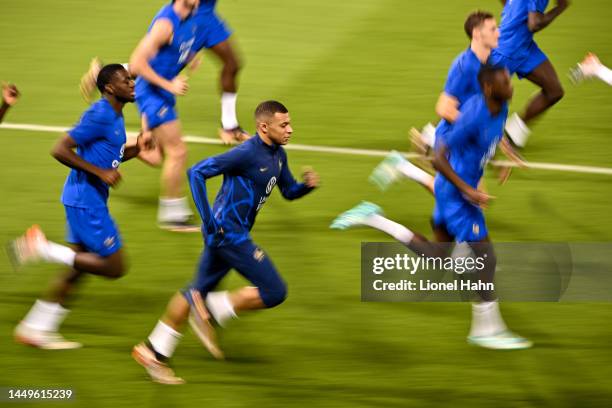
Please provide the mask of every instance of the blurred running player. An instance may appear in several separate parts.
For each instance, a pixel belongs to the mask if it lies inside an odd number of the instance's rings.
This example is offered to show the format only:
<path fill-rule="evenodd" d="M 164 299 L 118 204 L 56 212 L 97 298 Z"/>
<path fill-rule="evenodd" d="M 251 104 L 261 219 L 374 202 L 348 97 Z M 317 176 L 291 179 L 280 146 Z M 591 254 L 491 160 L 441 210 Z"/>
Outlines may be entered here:
<path fill-rule="evenodd" d="M 191 223 L 192 213 L 184 191 L 187 156 L 187 147 L 182 138 L 181 125 L 175 108 L 177 95 L 184 95 L 188 89 L 187 80 L 179 74 L 189 61 L 196 39 L 197 28 L 191 16 L 199 5 L 199 0 L 176 0 L 161 9 L 154 18 L 147 33 L 131 55 L 129 66 L 130 72 L 138 77 L 136 81 L 136 102 L 141 115 L 143 132 L 150 130 L 163 160 L 158 215 L 158 223 L 161 228 L 176 231 L 198 231 L 198 227 Z"/>
<path fill-rule="evenodd" d="M 585 57 L 582 62 L 578 63 L 570 72 L 570 77 L 575 84 L 577 84 L 585 80 L 597 78 L 611 86 L 612 84 L 612 69 L 609 68 L 601 63 L 598 57 L 592 53 L 588 53 Z"/>
<path fill-rule="evenodd" d="M 230 37 L 232 33 L 228 26 L 215 11 L 217 0 L 200 0 L 200 4 L 192 17 L 197 28 L 195 44 L 192 48 L 190 70 L 195 70 L 200 62 L 200 57 L 195 55 L 202 49 L 210 49 L 223 64 L 220 75 L 221 101 L 221 128 L 219 132 L 219 136 L 225 144 L 231 144 L 249 139 L 250 135 L 240 127 L 237 117 L 236 110 L 237 92 L 238 88 L 237 77 L 241 67 L 240 59 L 232 44 Z M 90 101 L 95 90 L 95 79 L 101 66 L 101 61 L 96 57 L 91 62 L 87 73 L 83 75 L 80 83 L 81 93 L 86 101 Z M 150 164 L 156 164 L 157 158 L 144 158 Z"/>
<path fill-rule="evenodd" d="M 450 131 L 437 141 L 434 162 L 434 166 L 438 172 L 435 181 L 435 205 L 432 221 L 433 231 L 437 242 L 448 242 L 467 243 L 476 257 L 483 259 L 485 265 L 479 276 L 480 282 L 493 282 L 496 260 L 482 210 L 492 198 L 477 187 L 487 161 L 493 156 L 496 147 L 502 138 L 504 125 L 507 115 L 507 103 L 513 92 L 509 74 L 506 69 L 486 66 L 480 71 L 478 78 L 483 94 L 474 95 L 462 105 L 457 121 Z M 381 208 L 374 204 L 365 202 L 336 217 L 330 227 L 342 230 L 357 226 L 369 226 L 387 233 L 416 253 L 429 257 L 447 257 L 450 246 L 441 246 L 429 241 L 423 236 L 384 217 Z M 501 316 L 494 291 L 479 291 L 480 302 L 473 305 L 472 327 L 468 339 L 470 343 L 491 349 L 518 349 L 530 347 L 531 342 L 509 331 Z"/>
<path fill-rule="evenodd" d="M 550 0 L 501 0 L 504 5 L 500 30 L 499 46 L 493 51 L 489 63 L 506 67 L 512 75 L 516 73 L 519 79 L 526 78 L 531 82 L 540 87 L 541 91 L 530 100 L 524 112 L 520 115 L 515 113 L 508 119 L 505 130 L 507 134 L 514 144 L 520 147 L 524 147 L 531 132 L 528 126 L 533 120 L 562 99 L 564 92 L 554 67 L 548 58 L 540 49 L 533 38 L 534 34 L 545 28 L 567 9 L 569 5 L 569 0 L 557 0 L 556 6 L 546 12 Z"/>
<path fill-rule="evenodd" d="M 220 85 L 222 93 L 221 100 L 221 123 L 222 127 L 219 131 L 219 136 L 225 144 L 230 144 L 243 141 L 251 137 L 239 125 L 236 112 L 237 91 L 238 89 L 237 76 L 241 67 L 240 61 L 230 39 L 231 31 L 215 11 L 217 0 L 201 0 L 200 5 L 193 18 L 197 26 L 196 41 L 194 48 L 196 52 L 204 48 L 209 49 L 219 58 L 223 65 L 220 76 Z"/>
<path fill-rule="evenodd" d="M 6 84 L 2 83 L 2 102 L 0 106 L 0 123 L 2 122 L 5 115 L 10 108 L 17 103 L 20 94 L 17 88 L 14 84 Z"/>
<path fill-rule="evenodd" d="M 469 47 L 455 58 L 449 70 L 443 92 L 439 96 L 435 109 L 437 115 L 442 119 L 435 130 L 432 124 L 427 124 L 423 129 L 420 140 L 415 141 L 433 148 L 435 141 L 436 134 L 445 134 L 450 128 L 451 124 L 457 120 L 461 105 L 472 96 L 481 92 L 477 77 L 482 65 L 487 63 L 493 49 L 498 46 L 499 31 L 495 17 L 489 12 L 479 10 L 469 14 L 464 24 L 464 30 L 470 41 Z"/>
<path fill-rule="evenodd" d="M 11 254 L 17 266 L 36 261 L 64 264 L 69 268 L 53 282 L 46 297 L 37 301 L 23 320 L 19 323 L 14 332 L 16 340 L 22 343 L 44 349 L 68 349 L 80 347 L 79 343 L 65 340 L 58 332 L 59 326 L 67 315 L 66 302 L 86 273 L 113 279 L 121 277 L 127 271 L 122 248 L 122 240 L 117 227 L 109 212 L 107 205 L 109 187 L 116 187 L 121 178 L 118 168 L 120 163 L 137 156 L 144 142 L 141 138 L 136 145 L 126 147 L 126 135 L 122 111 L 125 104 L 134 101 L 134 82 L 127 71 L 119 63 L 104 66 L 96 79 L 102 98 L 90 106 L 75 127 L 60 138 L 53 149 L 52 154 L 58 161 L 72 169 L 66 181 L 62 195 L 67 221 L 66 240 L 72 247 L 64 246 L 47 240 L 44 234 L 38 226 L 30 227 L 25 234 L 10 244 Z"/>
<path fill-rule="evenodd" d="M 499 32 L 495 18 L 491 13 L 484 11 L 476 11 L 469 14 L 464 24 L 464 30 L 470 41 L 469 48 L 457 56 L 451 65 L 443 91 L 440 95 L 436 104 L 436 112 L 442 119 L 435 129 L 432 124 L 427 124 L 420 133 L 414 129 L 411 131 L 413 135 L 413 142 L 420 154 L 425 154 L 435 144 L 436 136 L 442 137 L 448 133 L 459 116 L 461 106 L 471 97 L 482 92 L 478 80 L 478 75 L 482 66 L 487 62 L 493 49 L 497 47 L 498 43 Z M 393 183 L 405 177 L 413 180 L 422 185 L 433 194 L 434 186 L 434 177 L 409 161 L 397 152 L 393 151 L 375 168 L 369 180 L 384 191 Z M 504 153 L 508 154 L 511 159 L 515 159 L 504 143 Z"/>
<path fill-rule="evenodd" d="M 253 138 L 226 153 L 206 159 L 189 169 L 189 178 L 193 197 L 203 222 L 204 248 L 195 278 L 187 287 L 173 296 L 165 312 L 146 341 L 134 347 L 132 355 L 149 373 L 153 381 L 169 384 L 183 383 L 167 365 L 181 337 L 180 331 L 183 323 L 187 320 L 206 348 L 217 358 L 223 358 L 223 354 L 217 345 L 210 319 L 222 326 L 243 311 L 275 307 L 283 302 L 287 295 L 286 285 L 266 253 L 253 242 L 250 235 L 256 216 L 277 184 L 285 200 L 294 200 L 311 192 L 318 184 L 318 175 L 310 169 L 303 174 L 303 183 L 298 183 L 293 177 L 288 165 L 286 154 L 282 146 L 288 144 L 293 130 L 288 111 L 280 102 L 267 101 L 260 104 L 255 111 L 257 131 Z M 230 293 L 212 291 L 233 267 L 253 284 Z M 223 182 L 212 209 L 207 201 L 206 180 L 222 173 L 224 177 Z"/>

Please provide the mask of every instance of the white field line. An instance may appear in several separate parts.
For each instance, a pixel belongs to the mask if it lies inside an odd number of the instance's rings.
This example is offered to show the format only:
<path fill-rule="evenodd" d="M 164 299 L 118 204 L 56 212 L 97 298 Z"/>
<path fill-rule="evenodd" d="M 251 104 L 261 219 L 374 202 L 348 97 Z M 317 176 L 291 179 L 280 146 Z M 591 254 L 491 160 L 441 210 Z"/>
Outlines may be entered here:
<path fill-rule="evenodd" d="M 291 143 L 284 148 L 291 150 L 314 152 L 333 154 L 356 155 L 383 157 L 387 155 L 389 151 L 385 150 L 364 149 L 308 145 L 297 144 Z M 542 170 L 592 174 L 612 175 L 612 168 L 576 165 L 571 165 L 556 163 L 528 162 L 527 168 Z M 33 124 L 22 124 L 4 123 L 0 125 L 0 129 L 19 130 L 60 133 L 70 128 L 69 127 L 37 125 Z M 212 138 L 193 135 L 186 135 L 182 138 L 188 143 L 221 145 L 221 141 L 217 138 Z M 492 164 L 498 166 L 515 166 L 514 163 L 506 161 L 491 161 Z M 402 153 L 408 158 L 420 157 L 417 153 Z M 135 136 L 138 132 L 129 131 L 127 136 Z"/>

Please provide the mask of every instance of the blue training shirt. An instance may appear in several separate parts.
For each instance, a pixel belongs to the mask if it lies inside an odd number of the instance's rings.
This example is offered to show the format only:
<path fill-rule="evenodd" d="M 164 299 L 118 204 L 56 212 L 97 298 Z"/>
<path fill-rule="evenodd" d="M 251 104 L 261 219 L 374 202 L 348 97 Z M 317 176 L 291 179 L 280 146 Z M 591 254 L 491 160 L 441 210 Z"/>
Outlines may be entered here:
<path fill-rule="evenodd" d="M 168 4 L 161 9 L 154 18 L 149 27 L 148 32 L 152 29 L 153 25 L 158 21 L 162 19 L 168 20 L 172 23 L 173 31 L 171 42 L 161 47 L 156 56 L 151 59 L 149 63 L 153 70 L 159 75 L 168 80 L 171 80 L 179 74 L 188 62 L 195 40 L 195 36 L 197 27 L 193 19 L 189 17 L 183 21 L 172 8 L 172 4 Z M 174 103 L 175 98 L 173 94 L 165 90 L 151 84 L 139 75 L 136 81 L 135 93 L 138 95 L 148 92 L 155 92 L 159 94 L 169 101 Z"/>
<path fill-rule="evenodd" d="M 505 5 L 502 14 L 498 47 L 496 51 L 505 56 L 511 58 L 518 60 L 527 57 L 529 48 L 533 42 L 533 34 L 528 27 L 528 16 L 530 12 L 544 13 L 550 0 L 508 0 Z"/>
<path fill-rule="evenodd" d="M 254 224 L 257 213 L 263 206 L 275 185 L 279 186 L 281 193 L 285 199 L 291 200 L 299 198 L 313 190 L 302 183 L 298 183 L 294 178 L 288 166 L 286 152 L 280 145 L 268 145 L 256 134 L 251 139 L 223 154 L 203 160 L 188 170 L 188 176 L 193 197 L 203 222 L 203 231 L 205 235 L 206 245 L 216 247 L 243 242 L 250 239 L 249 233 Z M 222 185 L 217 195 L 212 210 L 208 202 L 206 190 L 206 179 L 216 176 L 222 174 L 224 175 Z"/>
<path fill-rule="evenodd" d="M 215 9 L 217 1 L 218 0 L 201 0 L 195 15 L 198 16 L 198 15 L 207 14 L 211 13 Z"/>
<path fill-rule="evenodd" d="M 483 174 L 484 167 L 490 158 L 494 156 L 497 146 L 503 135 L 503 131 L 508 112 L 508 106 L 506 102 L 499 114 L 492 115 L 488 108 L 484 95 L 478 94 L 469 99 L 461 108 L 461 114 L 452 128 L 445 136 L 443 143 L 447 146 L 449 163 L 457 175 L 472 187 L 476 189 Z M 437 173 L 435 179 L 435 191 L 436 199 L 450 199 L 457 198 L 462 199 L 460 191 L 441 174 Z"/>
<path fill-rule="evenodd" d="M 77 144 L 77 154 L 86 161 L 98 167 L 105 169 L 117 168 L 122 160 L 126 141 L 126 135 L 123 115 L 117 113 L 106 99 L 102 98 L 91 106 L 82 116 L 79 122 L 67 133 Z M 109 194 L 109 186 L 96 176 L 81 170 L 72 169 L 65 183 L 61 199 L 64 205 L 83 208 L 95 208 L 106 207 Z"/>
<path fill-rule="evenodd" d="M 459 103 L 459 109 L 470 97 L 481 92 L 481 88 L 478 81 L 478 77 L 482 64 L 470 47 L 456 57 L 450 68 L 444 88 L 445 93 L 457 99 Z M 438 125 L 436 131 L 437 140 L 451 129 L 452 124 L 443 118 Z"/>

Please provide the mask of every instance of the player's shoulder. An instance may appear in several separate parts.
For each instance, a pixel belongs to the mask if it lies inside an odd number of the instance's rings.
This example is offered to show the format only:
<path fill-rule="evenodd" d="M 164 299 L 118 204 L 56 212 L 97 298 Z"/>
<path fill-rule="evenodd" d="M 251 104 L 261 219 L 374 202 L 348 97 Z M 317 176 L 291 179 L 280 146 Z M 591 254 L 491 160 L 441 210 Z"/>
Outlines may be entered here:
<path fill-rule="evenodd" d="M 468 48 L 460 53 L 452 62 L 450 71 L 456 73 L 465 73 L 474 71 L 478 71 L 480 68 L 480 62 L 471 50 L 472 49 Z"/>
<path fill-rule="evenodd" d="M 180 17 L 175 13 L 173 9 L 172 4 L 167 4 L 160 9 L 153 19 L 152 25 L 153 25 L 160 20 L 169 20 L 173 26 L 177 25 L 180 21 Z"/>
<path fill-rule="evenodd" d="M 82 116 L 82 121 L 85 120 L 89 122 L 94 122 L 103 125 L 110 124 L 114 123 L 114 122 L 117 117 L 117 115 L 110 104 L 105 98 L 101 98 L 90 106 L 84 113 Z"/>

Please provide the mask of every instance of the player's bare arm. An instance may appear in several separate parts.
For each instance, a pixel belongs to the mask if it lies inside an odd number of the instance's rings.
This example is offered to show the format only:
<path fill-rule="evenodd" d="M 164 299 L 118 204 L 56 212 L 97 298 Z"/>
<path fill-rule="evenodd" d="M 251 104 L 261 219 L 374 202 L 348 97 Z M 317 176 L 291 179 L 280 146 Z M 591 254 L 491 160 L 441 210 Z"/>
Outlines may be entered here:
<path fill-rule="evenodd" d="M 566 10 L 569 5 L 569 0 L 558 0 L 556 6 L 546 13 L 530 12 L 528 16 L 528 27 L 530 31 L 534 33 L 539 31 L 545 28 L 551 23 L 560 15 Z"/>
<path fill-rule="evenodd" d="M 447 152 L 447 148 L 442 144 L 437 150 L 432 163 L 435 169 L 439 172 L 456 187 L 457 187 L 462 194 L 473 204 L 485 208 L 492 197 L 487 194 L 472 187 L 457 175 L 451 166 L 446 156 Z"/>
<path fill-rule="evenodd" d="M 459 115 L 459 109 L 458 111 L 459 101 L 454 97 L 444 92 L 442 92 L 439 97 L 435 108 L 436 114 L 440 117 L 452 123 L 456 121 Z"/>
<path fill-rule="evenodd" d="M 0 106 L 0 123 L 1 123 L 6 113 L 10 108 L 12 106 L 16 104 L 20 94 L 17 88 L 14 84 L 8 84 L 2 83 L 2 102 Z"/>
<path fill-rule="evenodd" d="M 173 34 L 173 30 L 171 22 L 165 19 L 159 19 L 153 26 L 150 31 L 140 42 L 132 54 L 129 61 L 130 70 L 133 75 L 141 76 L 151 83 L 175 95 L 183 95 L 187 92 L 188 86 L 185 78 L 178 76 L 169 81 L 156 73 L 150 65 L 148 61 L 154 57 L 162 47 L 170 42 Z"/>
<path fill-rule="evenodd" d="M 117 169 L 103 169 L 92 164 L 81 158 L 74 150 L 77 146 L 77 144 L 67 133 L 62 137 L 61 137 L 55 145 L 51 153 L 54 158 L 63 164 L 69 167 L 87 172 L 99 178 L 108 185 L 114 187 L 121 181 L 121 176 Z"/>

